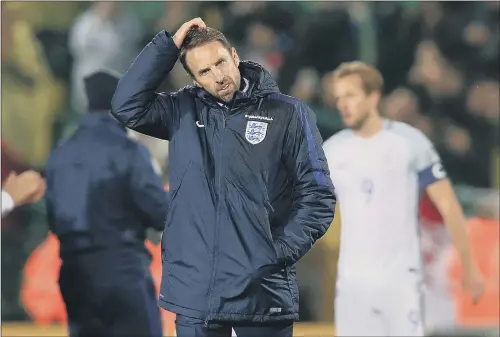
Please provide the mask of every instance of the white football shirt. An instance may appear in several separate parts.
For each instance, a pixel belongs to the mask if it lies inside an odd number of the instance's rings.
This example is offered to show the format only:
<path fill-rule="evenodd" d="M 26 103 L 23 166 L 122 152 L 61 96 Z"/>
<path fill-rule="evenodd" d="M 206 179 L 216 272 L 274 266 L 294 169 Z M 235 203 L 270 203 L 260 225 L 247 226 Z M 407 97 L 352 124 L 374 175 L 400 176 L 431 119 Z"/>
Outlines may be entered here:
<path fill-rule="evenodd" d="M 422 273 L 422 267 L 418 218 L 419 190 L 447 176 L 439 157 L 433 146 L 423 133 L 409 125 L 401 122 L 384 120 L 384 128 L 371 138 L 363 138 L 355 135 L 352 130 L 346 129 L 339 132 L 324 142 L 324 150 L 329 166 L 331 177 L 335 187 L 340 207 L 341 219 L 341 234 L 338 273 L 339 279 L 352 279 L 391 280 L 406 276 L 409 272 Z"/>

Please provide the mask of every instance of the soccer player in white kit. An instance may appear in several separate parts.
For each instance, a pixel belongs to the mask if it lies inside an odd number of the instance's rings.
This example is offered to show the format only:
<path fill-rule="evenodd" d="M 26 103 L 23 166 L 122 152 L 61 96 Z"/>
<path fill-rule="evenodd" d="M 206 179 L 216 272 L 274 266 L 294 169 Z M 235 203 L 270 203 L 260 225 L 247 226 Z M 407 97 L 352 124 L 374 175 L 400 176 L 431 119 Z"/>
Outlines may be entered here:
<path fill-rule="evenodd" d="M 340 251 L 335 306 L 335 323 L 337 336 L 424 336 L 422 314 L 423 278 L 418 219 L 418 203 L 420 190 L 425 189 L 441 214 L 455 246 L 460 253 L 464 267 L 463 286 L 477 298 L 483 291 L 483 282 L 472 256 L 466 232 L 463 213 L 433 145 L 420 131 L 405 123 L 386 120 L 380 114 L 378 108 L 382 92 L 383 80 L 379 71 L 367 64 L 355 61 L 341 64 L 333 74 L 333 93 L 346 128 L 330 138 L 323 145 L 340 205 L 341 225 Z"/>

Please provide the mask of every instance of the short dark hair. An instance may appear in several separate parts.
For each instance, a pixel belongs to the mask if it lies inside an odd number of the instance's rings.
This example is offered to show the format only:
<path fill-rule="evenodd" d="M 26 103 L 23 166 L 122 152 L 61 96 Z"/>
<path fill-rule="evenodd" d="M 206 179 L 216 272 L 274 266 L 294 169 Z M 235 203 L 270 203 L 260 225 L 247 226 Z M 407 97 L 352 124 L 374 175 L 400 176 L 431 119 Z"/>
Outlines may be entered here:
<path fill-rule="evenodd" d="M 231 51 L 232 46 L 223 34 L 219 31 L 213 28 L 207 27 L 205 29 L 201 29 L 197 27 L 192 27 L 188 32 L 180 48 L 180 52 L 179 59 L 182 65 L 187 72 L 193 77 L 195 77 L 187 65 L 186 60 L 186 54 L 188 51 L 208 43 L 217 41 L 221 43 L 229 51 Z"/>

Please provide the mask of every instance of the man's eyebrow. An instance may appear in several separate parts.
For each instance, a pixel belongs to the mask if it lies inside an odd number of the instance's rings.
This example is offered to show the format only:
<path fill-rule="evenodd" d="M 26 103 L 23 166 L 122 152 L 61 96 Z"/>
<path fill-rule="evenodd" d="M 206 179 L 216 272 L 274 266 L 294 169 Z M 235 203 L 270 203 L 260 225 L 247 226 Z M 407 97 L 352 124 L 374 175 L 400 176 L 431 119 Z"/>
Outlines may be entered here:
<path fill-rule="evenodd" d="M 201 74 L 210 70 L 210 68 L 203 68 L 199 70 L 198 73 L 199 74 Z"/>
<path fill-rule="evenodd" d="M 198 74 L 203 74 L 205 72 L 209 71 L 210 69 L 208 66 L 207 68 L 203 68 L 198 71 Z M 225 57 L 220 57 L 215 63 L 215 65 L 217 65 L 223 61 L 227 60 L 226 59 Z"/>

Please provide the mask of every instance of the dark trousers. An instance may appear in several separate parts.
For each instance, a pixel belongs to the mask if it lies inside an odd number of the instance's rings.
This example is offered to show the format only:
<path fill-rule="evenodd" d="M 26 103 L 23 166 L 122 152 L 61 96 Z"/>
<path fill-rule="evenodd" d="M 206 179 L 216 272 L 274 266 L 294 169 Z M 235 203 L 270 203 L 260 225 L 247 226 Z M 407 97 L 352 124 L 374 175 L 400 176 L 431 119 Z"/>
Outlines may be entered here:
<path fill-rule="evenodd" d="M 209 327 L 205 327 L 203 320 L 177 315 L 176 320 L 176 331 L 177 337 L 231 337 L 232 327 L 238 337 L 293 337 L 293 321 L 286 321 L 263 323 L 233 324 L 210 324 Z"/>
<path fill-rule="evenodd" d="M 115 262 L 116 266 L 110 263 L 109 256 L 103 256 L 97 252 L 64 260 L 60 273 L 59 283 L 62 296 L 65 303 L 68 316 L 69 337 L 120 337 L 124 336 L 137 337 L 162 337 L 161 319 L 154 284 L 146 268 L 140 265 L 124 264 L 123 256 Z"/>

